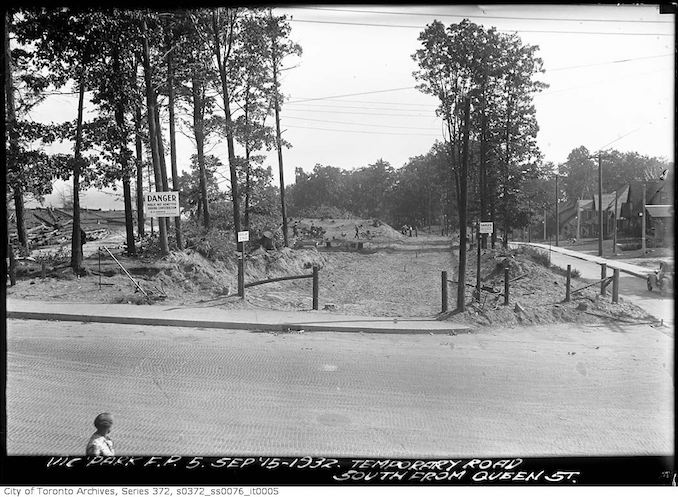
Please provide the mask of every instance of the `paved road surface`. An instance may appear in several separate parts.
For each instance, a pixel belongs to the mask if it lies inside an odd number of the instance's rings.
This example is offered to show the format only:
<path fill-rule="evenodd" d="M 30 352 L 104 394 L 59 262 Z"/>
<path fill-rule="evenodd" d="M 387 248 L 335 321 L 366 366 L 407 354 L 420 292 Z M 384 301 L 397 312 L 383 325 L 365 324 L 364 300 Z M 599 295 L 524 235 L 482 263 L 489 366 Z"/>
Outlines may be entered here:
<path fill-rule="evenodd" d="M 643 326 L 550 326 L 455 335 L 277 334 L 219 330 L 122 325 L 8 320 L 7 442 L 9 454 L 82 454 L 96 414 L 106 410 L 115 414 L 114 437 L 119 454 L 236 454 L 434 457 L 440 456 L 673 454 L 673 330 Z"/>
<path fill-rule="evenodd" d="M 664 319 L 665 323 L 672 325 L 674 321 L 673 293 L 662 294 L 658 291 L 648 292 L 646 284 L 646 280 L 621 272 L 620 277 L 620 294 L 624 299 L 637 305 L 659 319 Z M 551 251 L 551 263 L 565 269 L 569 264 L 580 272 L 581 277 L 593 280 L 601 278 L 600 265 Z M 606 275 L 611 276 L 612 272 L 609 268 Z M 608 289 L 608 295 L 611 295 L 611 285 Z"/>

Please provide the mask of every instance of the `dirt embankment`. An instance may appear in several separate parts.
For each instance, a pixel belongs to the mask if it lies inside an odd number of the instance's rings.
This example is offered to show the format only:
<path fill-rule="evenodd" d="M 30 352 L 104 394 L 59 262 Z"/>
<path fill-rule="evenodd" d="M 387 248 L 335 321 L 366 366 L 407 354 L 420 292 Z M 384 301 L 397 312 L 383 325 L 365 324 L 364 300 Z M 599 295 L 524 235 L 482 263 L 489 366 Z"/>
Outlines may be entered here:
<path fill-rule="evenodd" d="M 449 309 L 455 308 L 457 291 L 457 267 L 456 248 L 451 245 L 457 239 L 419 233 L 418 237 L 403 236 L 388 225 L 381 224 L 362 250 L 326 246 L 268 251 L 259 249 L 247 255 L 245 282 L 292 275 L 310 274 L 313 265 L 320 267 L 320 308 L 344 314 L 392 317 L 434 317 L 470 323 L 481 326 L 507 326 L 564 322 L 590 323 L 609 319 L 633 322 L 652 320 L 644 311 L 629 303 L 611 304 L 611 284 L 606 297 L 600 297 L 599 284 L 575 292 L 592 282 L 572 278 L 572 299 L 564 303 L 566 277 L 561 269 L 549 267 L 543 257 L 526 249 L 508 251 L 484 250 L 481 261 L 481 277 L 483 289 L 479 303 L 474 300 L 476 265 L 475 251 L 469 254 L 466 275 L 467 310 L 462 313 L 449 312 L 441 314 L 441 271 L 448 271 Z M 162 257 L 145 255 L 134 258 L 120 256 L 120 262 L 151 298 L 150 302 L 161 302 L 173 305 L 198 304 L 230 308 L 257 308 L 287 310 L 310 310 L 312 301 L 311 279 L 278 282 L 247 288 L 245 301 L 237 296 L 237 255 L 222 249 L 226 255 L 219 260 L 210 260 L 196 250 L 187 249 Z M 66 265 L 47 268 L 47 277 L 41 277 L 41 265 L 30 261 L 20 261 L 19 282 L 7 290 L 10 298 L 75 302 L 149 303 L 110 256 L 103 256 L 100 269 L 97 253 L 85 258 L 86 275 L 77 279 Z M 351 227 L 374 224 L 374 220 L 311 220 L 313 226 L 322 228 L 329 239 L 340 237 Z M 504 307 L 504 268 L 508 264 L 510 277 L 510 305 Z"/>
<path fill-rule="evenodd" d="M 506 326 L 570 322 L 577 323 L 589 323 L 607 320 L 631 323 L 653 321 L 652 317 L 636 305 L 624 302 L 621 296 L 617 305 L 611 302 L 612 282 L 606 287 L 606 296 L 600 296 L 600 284 L 579 278 L 576 272 L 571 279 L 571 297 L 569 302 L 565 302 L 567 280 L 565 270 L 550 266 L 543 255 L 528 248 L 515 250 L 485 250 L 481 256 L 481 274 L 482 290 L 479 302 L 474 297 L 477 265 L 475 252 L 470 258 L 467 270 L 467 308 L 465 312 L 449 311 L 438 318 L 491 326 L 501 325 Z M 504 305 L 504 270 L 509 267 L 509 305 Z M 451 300 L 456 301 L 456 284 Z"/>

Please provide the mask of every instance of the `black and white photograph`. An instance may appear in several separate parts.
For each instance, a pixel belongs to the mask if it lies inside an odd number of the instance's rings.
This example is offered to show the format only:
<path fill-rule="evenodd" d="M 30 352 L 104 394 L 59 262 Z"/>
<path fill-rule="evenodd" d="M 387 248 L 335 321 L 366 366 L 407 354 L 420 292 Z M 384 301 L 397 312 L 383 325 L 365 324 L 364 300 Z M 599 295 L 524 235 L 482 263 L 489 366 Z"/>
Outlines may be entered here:
<path fill-rule="evenodd" d="M 41 6 L 25 3 L 4 9 L 5 209 L 4 473 L 0 484 L 31 485 L 31 474 L 42 483 L 111 485 L 128 475 L 137 483 L 196 484 L 430 485 L 675 484 L 674 199 L 675 173 L 675 4 L 197 4 Z M 17 460 L 29 470 L 19 478 Z"/>

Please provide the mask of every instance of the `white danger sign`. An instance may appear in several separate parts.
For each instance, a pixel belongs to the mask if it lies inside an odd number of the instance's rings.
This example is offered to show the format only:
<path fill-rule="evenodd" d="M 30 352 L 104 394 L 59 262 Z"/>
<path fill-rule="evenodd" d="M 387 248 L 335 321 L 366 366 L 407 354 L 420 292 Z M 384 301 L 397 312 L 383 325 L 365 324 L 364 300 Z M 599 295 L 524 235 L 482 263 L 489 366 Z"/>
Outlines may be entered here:
<path fill-rule="evenodd" d="M 180 215 L 179 202 L 179 192 L 173 191 L 168 192 L 154 192 L 144 194 L 145 206 L 145 212 L 147 217 L 176 217 Z"/>
<path fill-rule="evenodd" d="M 480 232 L 481 234 L 485 234 L 485 233 L 489 234 L 493 233 L 493 222 L 480 222 Z"/>
<path fill-rule="evenodd" d="M 242 242 L 249 241 L 249 231 L 239 231 L 237 234 L 237 240 L 238 242 Z"/>

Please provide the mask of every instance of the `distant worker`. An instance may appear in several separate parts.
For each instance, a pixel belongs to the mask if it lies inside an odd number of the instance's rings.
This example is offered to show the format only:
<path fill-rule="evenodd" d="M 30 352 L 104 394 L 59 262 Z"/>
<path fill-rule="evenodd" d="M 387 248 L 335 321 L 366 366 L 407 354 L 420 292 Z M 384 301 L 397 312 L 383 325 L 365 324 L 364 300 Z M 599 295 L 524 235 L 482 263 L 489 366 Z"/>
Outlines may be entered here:
<path fill-rule="evenodd" d="M 95 418 L 94 423 L 96 431 L 90 438 L 86 448 L 86 456 L 114 456 L 115 454 L 112 441 L 109 435 L 113 423 L 113 419 L 110 413 L 101 413 Z"/>
<path fill-rule="evenodd" d="M 408 227 L 409 237 L 412 237 L 412 233 L 413 229 L 412 226 L 410 226 Z"/>
<path fill-rule="evenodd" d="M 293 236 L 297 237 L 299 233 L 298 232 L 298 225 L 296 221 L 293 226 Z"/>
<path fill-rule="evenodd" d="M 359 238 L 359 229 L 358 225 L 355 225 L 355 234 L 354 238 Z"/>

